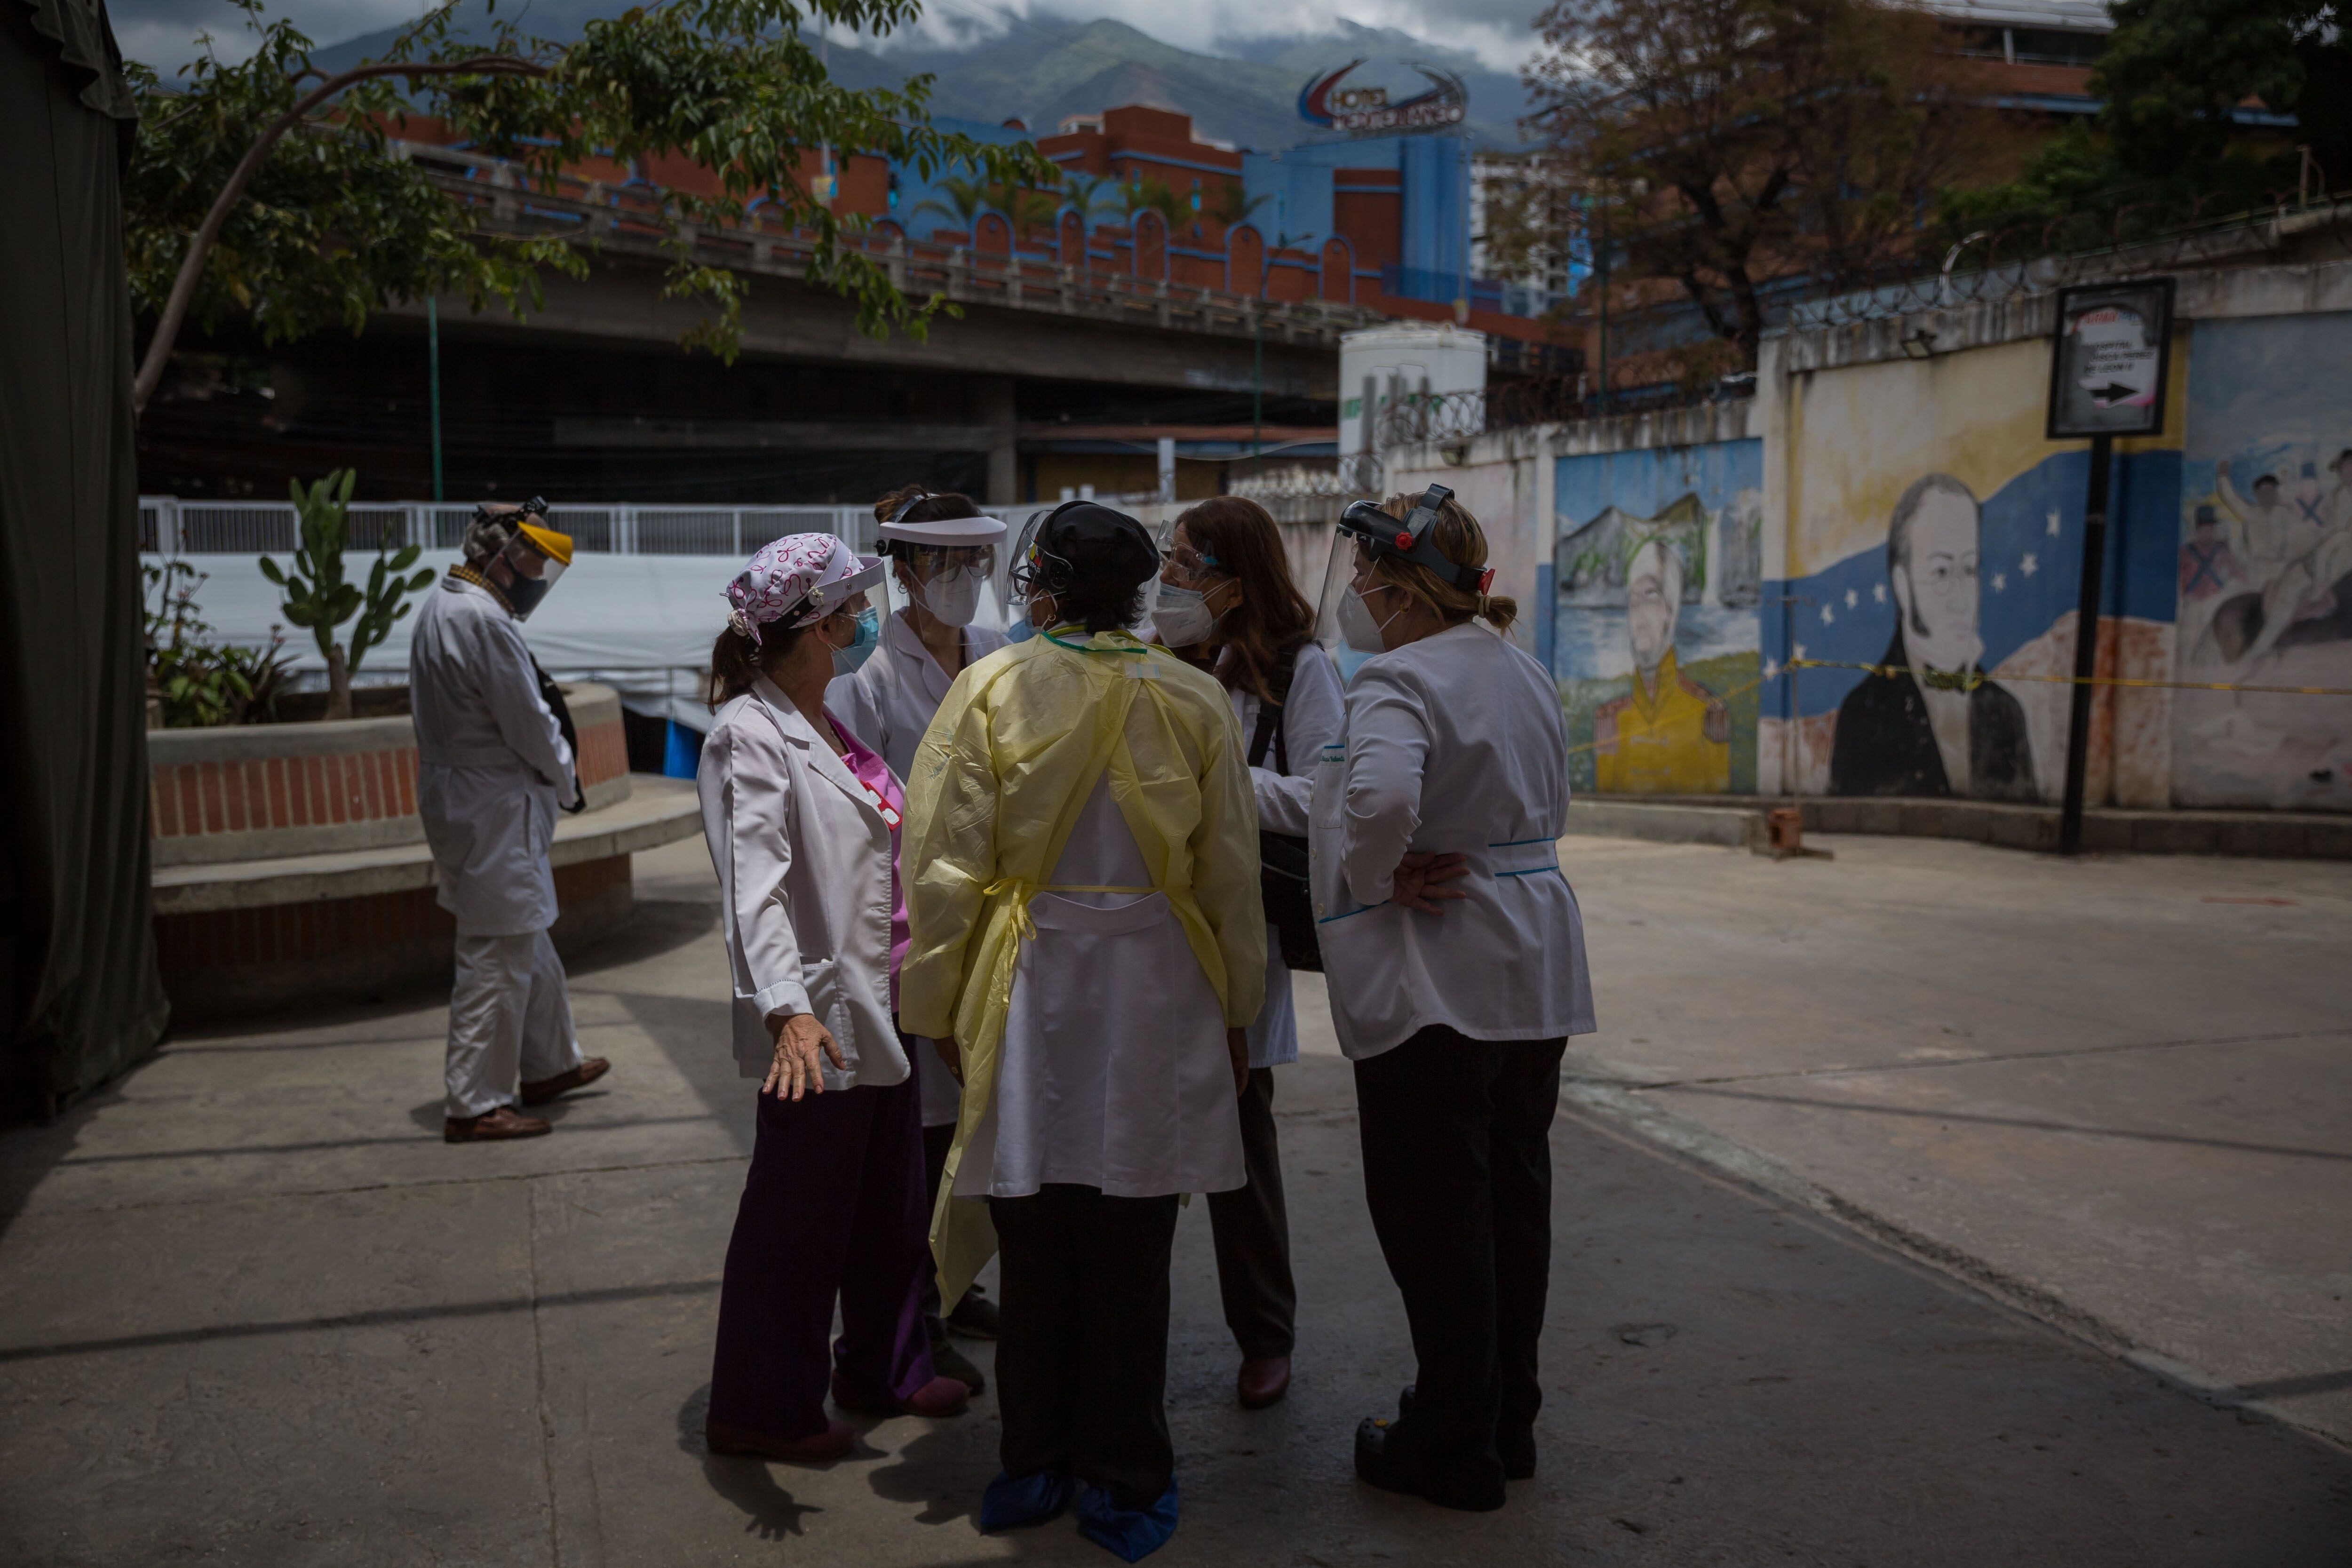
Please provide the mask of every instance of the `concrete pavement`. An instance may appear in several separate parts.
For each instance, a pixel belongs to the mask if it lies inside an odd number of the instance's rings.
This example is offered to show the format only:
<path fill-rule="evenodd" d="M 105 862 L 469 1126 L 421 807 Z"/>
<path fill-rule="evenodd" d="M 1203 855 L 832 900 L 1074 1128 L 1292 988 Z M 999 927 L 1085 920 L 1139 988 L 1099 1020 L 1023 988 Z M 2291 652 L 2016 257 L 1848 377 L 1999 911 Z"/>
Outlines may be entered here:
<path fill-rule="evenodd" d="M 1562 856 L 1580 891 L 1601 1001 L 1601 1033 L 1571 1043 L 1572 1098 L 1946 1267 L 2103 1346 L 2283 1418 L 2352 1441 L 2352 868 L 2338 862 L 2126 857 L 2064 860 L 1948 841 L 1845 837 L 1822 839 L 1836 858 L 1777 863 L 1717 849 L 1571 837 Z"/>
<path fill-rule="evenodd" d="M 557 1135 L 523 1145 L 449 1148 L 437 1142 L 441 1009 L 426 1000 L 186 1037 L 56 1126 L 0 1134 L 0 1561 L 49 1565 L 178 1561 L 255 1563 L 1108 1563 L 1065 1525 L 995 1539 L 977 1534 L 972 1513 L 996 1460 L 992 1394 L 957 1421 L 860 1420 L 859 1455 L 824 1470 L 711 1458 L 699 1445 L 718 1272 L 750 1137 L 751 1089 L 728 1061 L 724 972 L 708 866 L 691 843 L 638 857 L 642 914 L 631 931 L 573 965 L 583 1043 L 617 1063 L 607 1084 L 562 1104 Z M 1157 1563 L 2344 1563 L 2352 1538 L 2352 1457 L 2300 1431 L 2203 1403 L 1813 1212 L 1623 1129 L 1616 1102 L 1567 1105 L 1556 1133 L 1557 1225 L 1539 1473 L 1496 1515 L 1458 1516 L 1365 1489 L 1348 1472 L 1349 1434 L 1411 1373 L 1403 1321 L 1363 1213 L 1350 1082 L 1312 984 L 1301 995 L 1308 1054 L 1276 1090 L 1302 1291 L 1298 1384 L 1283 1405 L 1249 1415 L 1230 1403 L 1234 1353 L 1220 1321 L 1202 1205 L 1180 1222 L 1170 1384 L 1185 1524 Z M 1696 1077 L 1701 1042 L 1758 1016 L 1722 979 L 1669 989 L 1684 954 L 1716 976 L 1738 969 L 1709 944 L 1782 952 L 1736 908 L 1789 889 L 1738 879 L 1781 868 L 1731 850 L 1571 844 L 1602 977 L 1604 1035 L 1579 1062 L 1587 1081 L 1639 1064 L 1656 1081 Z M 1853 1066 L 1853 1043 L 1892 1034 L 1893 992 L 1847 1013 L 1825 973 L 1814 1001 L 1820 1066 Z M 1644 911 L 1703 905 L 1727 889 L 1681 946 L 1662 947 Z M 1843 844 L 1833 868 L 1871 902 L 1910 873 L 1875 874 Z M 1753 1068 L 1732 1036 L 1717 1068 Z M 1602 1088 L 1640 1106 L 1669 1091 Z M 1651 1024 L 1689 1011 L 1681 1035 Z"/>

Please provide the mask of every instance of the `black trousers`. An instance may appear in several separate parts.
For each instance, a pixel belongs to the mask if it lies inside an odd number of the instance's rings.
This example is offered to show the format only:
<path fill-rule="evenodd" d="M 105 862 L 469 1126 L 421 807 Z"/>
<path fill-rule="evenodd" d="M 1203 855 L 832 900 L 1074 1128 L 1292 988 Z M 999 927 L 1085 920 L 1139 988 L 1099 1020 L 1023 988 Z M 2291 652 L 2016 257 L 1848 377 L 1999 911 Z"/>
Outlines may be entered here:
<path fill-rule="evenodd" d="M 1179 1197 L 1118 1198 L 1092 1187 L 1049 1184 L 1031 1196 L 989 1199 L 1001 1257 L 1001 1328 L 994 1363 L 1003 1427 L 1001 1458 L 1008 1477 L 1059 1470 L 1107 1489 L 1119 1509 L 1142 1509 L 1163 1496 L 1172 1479 L 1173 1450 L 1164 1408 L 1171 1251 Z"/>
<path fill-rule="evenodd" d="M 1524 1437 L 1541 1405 L 1537 1347 L 1546 1304 L 1550 1247 L 1550 1167 L 1548 1134 L 1557 1106 L 1564 1039 L 1508 1043 L 1473 1041 L 1449 1028 L 1433 1026 L 1388 1053 L 1355 1063 L 1368 1206 L 1387 1265 L 1403 1297 L 1418 1365 L 1412 1415 L 1395 1428 L 1403 1449 L 1432 1474 L 1474 1486 L 1502 1479 L 1497 1429 Z"/>
<path fill-rule="evenodd" d="M 1295 1343 L 1296 1296 L 1276 1125 L 1272 1110 L 1274 1074 L 1270 1068 L 1251 1069 L 1238 1106 L 1247 1184 L 1241 1188 L 1207 1195 L 1225 1320 L 1244 1359 L 1289 1357 Z"/>

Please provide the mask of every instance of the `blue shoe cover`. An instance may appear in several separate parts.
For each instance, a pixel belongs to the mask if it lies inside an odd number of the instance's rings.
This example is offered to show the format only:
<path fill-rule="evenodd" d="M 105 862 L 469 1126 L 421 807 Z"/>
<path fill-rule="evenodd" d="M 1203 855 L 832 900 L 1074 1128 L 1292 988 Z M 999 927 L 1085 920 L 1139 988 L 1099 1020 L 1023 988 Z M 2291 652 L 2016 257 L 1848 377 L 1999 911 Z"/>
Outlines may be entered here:
<path fill-rule="evenodd" d="M 1173 1480 L 1165 1493 L 1145 1510 L 1132 1510 L 1118 1509 L 1107 1489 L 1089 1486 L 1078 1494 L 1076 1510 L 1081 1533 L 1128 1563 L 1134 1563 L 1168 1542 L 1179 1523 L 1179 1491 Z"/>
<path fill-rule="evenodd" d="M 984 1490 L 979 1526 L 984 1533 L 1043 1524 L 1057 1517 L 1067 1509 L 1077 1489 L 1075 1479 L 1064 1472 L 1042 1471 L 1016 1479 L 1000 1471 Z"/>

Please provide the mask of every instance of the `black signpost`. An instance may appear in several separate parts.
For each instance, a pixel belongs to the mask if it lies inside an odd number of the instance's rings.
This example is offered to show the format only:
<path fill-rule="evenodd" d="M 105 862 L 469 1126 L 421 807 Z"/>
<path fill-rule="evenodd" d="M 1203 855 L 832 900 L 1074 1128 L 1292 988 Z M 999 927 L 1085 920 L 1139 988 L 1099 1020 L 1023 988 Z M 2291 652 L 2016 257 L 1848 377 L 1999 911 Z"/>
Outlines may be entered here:
<path fill-rule="evenodd" d="M 2046 435 L 2052 440 L 2089 437 L 2091 444 L 2069 736 L 2059 849 L 2066 857 L 2080 853 L 2094 677 L 2095 670 L 2113 438 L 2161 433 L 2168 377 L 2173 279 L 2159 278 L 2064 289 L 2059 295 L 2053 339 Z"/>

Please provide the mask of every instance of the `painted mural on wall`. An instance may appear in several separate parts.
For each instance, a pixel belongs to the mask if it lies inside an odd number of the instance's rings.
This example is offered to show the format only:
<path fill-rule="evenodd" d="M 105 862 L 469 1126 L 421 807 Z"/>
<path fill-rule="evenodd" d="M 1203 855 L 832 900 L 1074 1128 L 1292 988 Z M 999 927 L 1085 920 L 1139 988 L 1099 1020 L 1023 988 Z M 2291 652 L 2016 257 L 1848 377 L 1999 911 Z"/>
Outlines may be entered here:
<path fill-rule="evenodd" d="M 1761 442 L 1748 439 L 1695 446 L 1560 458 L 1557 467 L 1552 658 L 1571 746 L 1570 788 L 1615 793 L 1751 793 L 1757 786 L 1756 715 L 1760 673 L 1757 609 L 1760 595 Z"/>
<path fill-rule="evenodd" d="M 2048 345 L 2036 340 L 1919 362 L 1882 363 L 1799 376 L 1791 390 L 1790 577 L 1764 584 L 1765 682 L 1759 738 L 1763 787 L 1780 789 L 1789 769 L 1804 793 L 2035 802 L 2056 799 L 2063 789 L 2070 689 L 2060 679 L 2072 673 L 2088 463 L 2086 443 L 2049 443 L 2042 434 Z M 2174 408 L 2170 437 L 2118 445 L 2103 612 L 2104 669 L 2158 680 L 2169 675 L 2180 418 Z M 2090 773 L 2092 799 L 2163 805 L 2169 763 L 2166 694 L 2105 689 L 2095 703 Z M 1840 668 L 1786 669 L 1791 656 Z"/>
<path fill-rule="evenodd" d="M 2352 391 L 2343 374 L 2352 357 L 2352 313 L 2198 322 L 2192 331 L 2177 579 L 2180 605 L 2177 647 L 2184 679 L 2244 685 L 2352 688 Z M 2175 700 L 2175 795 L 2181 805 L 2352 809 L 2352 698 L 2278 693 L 2181 691 Z"/>

